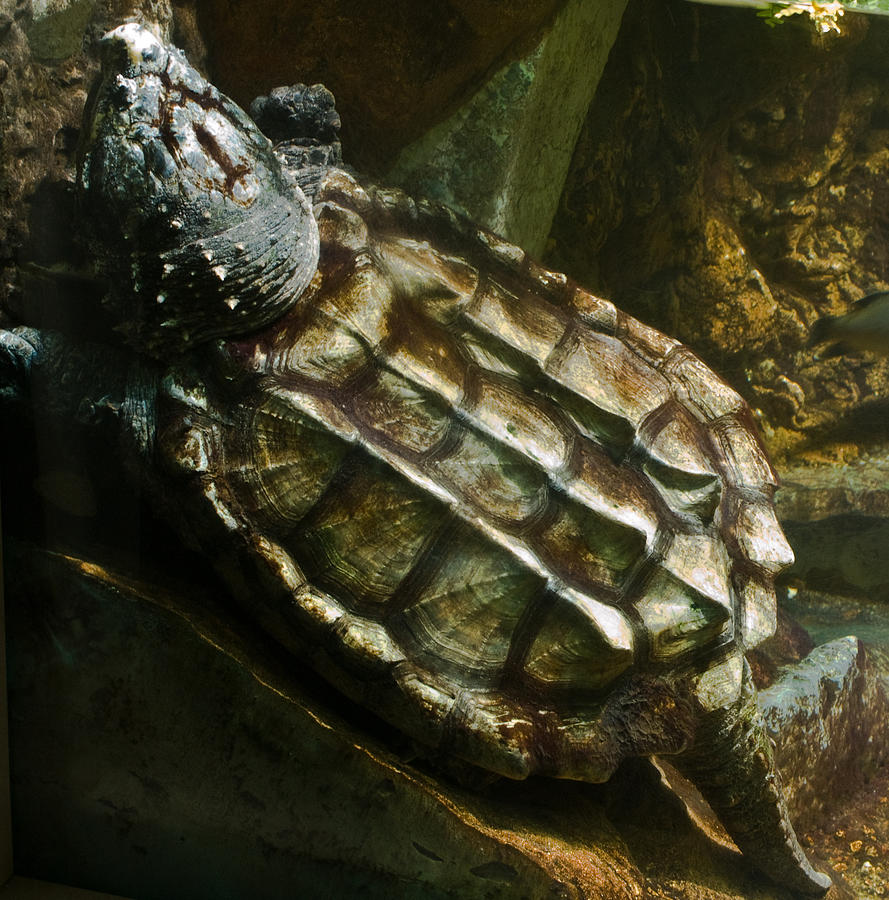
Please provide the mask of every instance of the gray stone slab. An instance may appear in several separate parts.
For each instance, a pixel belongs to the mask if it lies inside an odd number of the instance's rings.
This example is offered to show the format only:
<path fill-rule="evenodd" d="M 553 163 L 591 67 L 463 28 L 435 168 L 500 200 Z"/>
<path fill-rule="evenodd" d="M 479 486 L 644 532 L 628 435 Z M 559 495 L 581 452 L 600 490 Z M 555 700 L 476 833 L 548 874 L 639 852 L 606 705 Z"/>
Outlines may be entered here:
<path fill-rule="evenodd" d="M 777 680 L 759 694 L 759 703 L 767 728 L 776 743 L 776 758 L 788 796 L 789 807 L 798 827 L 803 828 L 817 820 L 825 809 L 836 805 L 837 797 L 850 793 L 889 758 L 889 702 L 882 677 L 869 665 L 865 648 L 855 636 L 846 636 L 818 646 L 802 661 L 786 668 Z"/>
<path fill-rule="evenodd" d="M 581 126 L 616 36 L 627 0 L 569 0 L 541 41 L 527 56 L 500 69 L 454 114 L 401 151 L 386 179 L 416 194 L 440 200 L 468 213 L 470 217 L 526 249 L 534 258 L 542 255 Z"/>
<path fill-rule="evenodd" d="M 563 784 L 542 791 L 554 801 L 518 806 L 445 784 L 404 761 L 411 747 L 392 748 L 371 721 L 360 731 L 329 708 L 338 702 L 291 658 L 214 613 L 210 590 L 175 595 L 123 580 L 97 565 L 39 551 L 15 552 L 6 559 L 12 794 L 18 873 L 139 898 L 173 900 L 278 900 L 282 898 L 466 898 L 583 896 L 631 900 L 644 882 L 617 834 L 578 786 Z M 568 792 L 577 798 L 569 812 L 558 798 Z"/>

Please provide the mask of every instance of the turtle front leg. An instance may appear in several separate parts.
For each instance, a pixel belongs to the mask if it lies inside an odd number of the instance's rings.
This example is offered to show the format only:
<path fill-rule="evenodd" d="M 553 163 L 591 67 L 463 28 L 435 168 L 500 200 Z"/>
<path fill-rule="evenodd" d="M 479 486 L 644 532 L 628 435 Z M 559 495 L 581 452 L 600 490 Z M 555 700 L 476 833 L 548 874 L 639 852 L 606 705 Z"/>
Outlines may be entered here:
<path fill-rule="evenodd" d="M 735 703 L 709 710 L 703 707 L 693 747 L 671 761 L 701 792 L 743 854 L 756 867 L 776 882 L 796 892 L 820 896 L 831 887 L 831 878 L 814 870 L 800 846 L 788 813 L 779 774 L 776 770 L 771 742 L 765 730 L 756 702 L 756 693 L 747 661 L 742 658 L 730 661 L 741 668 L 739 697 Z"/>

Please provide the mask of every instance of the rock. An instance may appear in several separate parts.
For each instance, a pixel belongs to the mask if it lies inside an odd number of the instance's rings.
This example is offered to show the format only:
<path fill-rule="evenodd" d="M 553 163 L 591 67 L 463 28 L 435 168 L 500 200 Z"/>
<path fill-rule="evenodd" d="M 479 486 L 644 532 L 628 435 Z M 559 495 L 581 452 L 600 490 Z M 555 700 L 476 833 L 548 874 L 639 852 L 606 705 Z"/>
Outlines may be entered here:
<path fill-rule="evenodd" d="M 632 0 L 581 133 L 554 225 L 546 264 L 578 279 L 636 316 L 690 345 L 745 396 L 755 410 L 771 452 L 780 456 L 845 441 L 858 446 L 878 433 L 889 394 L 889 361 L 865 354 L 827 358 L 807 345 L 812 324 L 822 315 L 845 312 L 854 300 L 889 283 L 889 249 L 882 217 L 889 174 L 885 85 L 889 19 L 844 15 L 841 34 L 821 37 L 802 15 L 768 29 L 752 10 Z"/>
<path fill-rule="evenodd" d="M 853 452 L 847 460 L 840 459 L 833 463 L 807 464 L 804 460 L 781 470 L 781 486 L 776 496 L 777 512 L 796 555 L 796 561 L 788 576 L 803 580 L 808 588 L 889 601 L 889 562 L 885 549 L 889 544 L 889 449 L 873 447 L 863 452 Z"/>
<path fill-rule="evenodd" d="M 569 0 L 537 46 L 525 57 L 498 70 L 469 101 L 402 151 L 385 177 L 416 195 L 433 197 L 466 212 L 470 217 L 526 249 L 534 257 L 542 255 L 579 132 L 619 26 L 627 0 Z"/>
<path fill-rule="evenodd" d="M 784 605 L 779 603 L 777 610 L 775 634 L 754 648 L 748 649 L 747 654 L 757 689 L 765 688 L 774 681 L 778 674 L 779 668 L 788 664 L 798 662 L 807 656 L 815 645 L 810 635 L 787 611 Z"/>
<path fill-rule="evenodd" d="M 866 452 L 852 454 L 848 459 L 823 460 L 820 464 L 801 459 L 793 465 L 782 467 L 780 474 L 780 487 L 776 495 L 776 506 L 780 520 L 790 522 L 814 522 L 840 516 L 858 516 L 864 518 L 889 518 L 889 448 L 872 447 Z"/>
<path fill-rule="evenodd" d="M 518 887 L 528 896 L 640 898 L 643 880 L 618 836 L 595 803 L 578 797 L 583 816 L 570 813 L 562 825 L 530 806 L 501 803 L 439 781 L 404 760 L 411 749 L 372 720 L 358 730 L 330 708 L 344 703 L 241 625 L 236 629 L 217 617 L 209 593 L 197 588 L 187 597 L 127 582 L 97 565 L 34 551 L 8 557 L 7 611 L 14 823 L 18 872 L 127 895 L 200 898 L 314 896 L 322 883 L 327 897 L 513 897 Z"/>
<path fill-rule="evenodd" d="M 883 679 L 869 666 L 865 649 L 858 639 L 850 636 L 834 640 L 815 648 L 805 659 L 790 667 L 767 689 L 760 691 L 759 704 L 768 730 L 776 743 L 776 758 L 787 791 L 790 810 L 802 830 L 809 827 L 842 796 L 849 794 L 889 759 L 889 703 Z"/>
<path fill-rule="evenodd" d="M 32 21 L 27 29 L 27 35 L 34 58 L 45 60 L 58 60 L 79 52 L 86 28 L 95 6 L 94 0 L 35 0 L 32 4 Z"/>
<path fill-rule="evenodd" d="M 343 145 L 348 163 L 415 193 L 447 202 L 538 256 L 543 250 L 579 131 L 626 6 L 626 0 L 495 4 L 488 1 L 435 3 L 420 8 L 399 2 L 380 11 L 363 12 L 344 2 L 320 5 L 297 1 L 252 4 L 249 18 L 231 15 L 227 5 L 217 1 L 201 4 L 197 21 L 210 49 L 208 60 L 211 80 L 246 108 L 252 98 L 281 83 L 321 81 L 334 92 L 343 123 Z"/>
<path fill-rule="evenodd" d="M 246 109 L 254 97 L 280 84 L 323 82 L 335 95 L 343 123 L 343 147 L 346 160 L 366 173 L 378 175 L 390 167 L 397 152 L 447 116 L 480 87 L 488 73 L 517 58 L 538 43 L 540 34 L 563 0 L 519 0 L 506 4 L 492 0 L 455 0 L 419 4 L 406 0 L 395 0 L 382 7 L 339 0 L 319 3 L 308 0 L 256 0 L 236 5 L 226 0 L 208 0 L 197 4 L 197 22 L 208 49 L 208 76 L 212 82 Z"/>
<path fill-rule="evenodd" d="M 11 759 L 17 872 L 127 896 L 280 898 L 285 896 L 438 898 L 563 897 L 578 900 L 640 900 L 645 896 L 737 900 L 790 900 L 790 894 L 762 881 L 712 823 L 707 838 L 645 759 L 629 762 L 604 786 L 535 778 L 468 790 L 424 764 L 398 736 L 358 711 L 226 610 L 217 593 L 202 581 L 136 582 L 99 564 L 12 544 L 6 541 Z"/>

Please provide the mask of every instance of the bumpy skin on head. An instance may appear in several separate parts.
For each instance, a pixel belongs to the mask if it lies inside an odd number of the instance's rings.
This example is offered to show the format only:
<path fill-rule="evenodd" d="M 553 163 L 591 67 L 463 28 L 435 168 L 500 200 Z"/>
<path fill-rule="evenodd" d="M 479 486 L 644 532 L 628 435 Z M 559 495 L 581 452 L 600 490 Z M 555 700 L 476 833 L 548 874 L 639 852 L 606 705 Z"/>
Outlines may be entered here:
<path fill-rule="evenodd" d="M 154 356 L 182 355 L 177 365 L 135 364 L 117 387 L 121 427 L 158 505 L 211 556 L 263 625 L 345 692 L 429 746 L 515 778 L 537 773 L 601 781 L 629 754 L 670 753 L 707 798 L 753 864 L 795 891 L 822 894 L 830 880 L 813 871 L 795 839 L 742 654 L 743 643 L 761 641 L 774 621 L 772 578 L 791 558 L 770 504 L 775 477 L 746 422 L 744 402 L 687 350 L 526 258 L 521 250 L 460 220 L 395 192 L 369 191 L 337 169 L 322 178 L 315 209 L 323 245 L 317 272 L 318 229 L 308 207 L 249 118 L 144 29 L 126 25 L 106 37 L 103 76 L 88 113 L 81 181 L 86 209 L 97 216 L 97 247 L 120 280 L 114 303 L 130 341 Z M 36 366 L 47 365 L 61 387 L 82 356 L 60 342 L 17 335 L 1 344 L 15 386 Z M 102 390 L 102 371 L 92 382 L 75 379 L 69 410 Z M 216 336 L 225 336 L 215 354 L 181 353 Z"/>
<path fill-rule="evenodd" d="M 339 136 L 341 121 L 335 108 L 333 95 L 321 84 L 309 86 L 297 84 L 273 89 L 268 96 L 258 96 L 251 105 L 250 114 L 260 128 L 275 144 L 275 152 L 309 199 L 314 203 L 324 171 L 331 166 L 342 166 L 343 161 Z"/>
<path fill-rule="evenodd" d="M 164 46 L 148 29 L 128 23 L 107 34 L 102 40 L 102 74 L 90 97 L 79 174 L 85 215 L 110 284 L 108 303 L 129 343 L 150 354 L 168 358 L 216 337 L 249 331 L 275 319 L 295 303 L 317 268 L 318 231 L 306 197 L 281 166 L 267 139 L 241 109 L 204 80 L 176 49 Z"/>
<path fill-rule="evenodd" d="M 257 97 L 250 106 L 250 116 L 266 135 L 276 144 L 287 141 L 296 141 L 306 146 L 338 145 L 341 122 L 335 107 L 333 94 L 321 84 L 311 85 L 298 84 L 286 87 L 278 87 L 272 90 L 269 95 Z M 331 159 L 332 165 L 342 159 Z"/>

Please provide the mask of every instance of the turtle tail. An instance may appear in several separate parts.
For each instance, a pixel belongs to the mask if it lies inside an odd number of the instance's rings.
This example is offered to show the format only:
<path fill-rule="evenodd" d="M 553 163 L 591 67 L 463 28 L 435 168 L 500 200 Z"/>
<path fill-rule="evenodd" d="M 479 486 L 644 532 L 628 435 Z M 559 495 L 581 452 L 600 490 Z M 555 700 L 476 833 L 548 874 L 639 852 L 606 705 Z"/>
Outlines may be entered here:
<path fill-rule="evenodd" d="M 749 862 L 776 882 L 796 892 L 820 896 L 832 886 L 830 878 L 812 868 L 799 843 L 786 806 L 780 776 L 776 770 L 771 742 L 765 730 L 758 708 L 750 671 L 745 660 L 741 694 L 735 705 L 703 713 L 693 747 L 671 761 L 699 790 Z"/>

